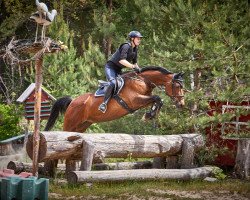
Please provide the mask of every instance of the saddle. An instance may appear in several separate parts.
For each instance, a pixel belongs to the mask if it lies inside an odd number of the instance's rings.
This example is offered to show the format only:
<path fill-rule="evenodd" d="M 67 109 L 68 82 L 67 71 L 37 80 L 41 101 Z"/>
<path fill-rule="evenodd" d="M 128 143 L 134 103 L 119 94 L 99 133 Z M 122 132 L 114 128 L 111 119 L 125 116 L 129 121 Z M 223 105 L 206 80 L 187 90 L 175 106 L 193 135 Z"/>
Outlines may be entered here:
<path fill-rule="evenodd" d="M 96 97 L 101 97 L 105 95 L 106 90 L 109 85 L 109 82 L 108 81 L 98 80 L 99 83 L 98 88 L 94 95 Z M 124 81 L 122 77 L 120 76 L 119 75 L 116 79 L 116 84 L 114 89 L 113 96 L 118 95 L 123 87 L 124 85 Z"/>

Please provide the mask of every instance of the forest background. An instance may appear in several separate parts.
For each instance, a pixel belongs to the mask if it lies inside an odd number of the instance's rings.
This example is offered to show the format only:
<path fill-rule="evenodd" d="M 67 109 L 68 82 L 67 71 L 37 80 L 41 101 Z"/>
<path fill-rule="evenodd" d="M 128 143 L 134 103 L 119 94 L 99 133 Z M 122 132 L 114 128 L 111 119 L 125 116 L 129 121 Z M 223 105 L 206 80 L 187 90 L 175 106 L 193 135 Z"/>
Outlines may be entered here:
<path fill-rule="evenodd" d="M 185 89 L 190 90 L 185 95 L 186 107 L 182 110 L 177 110 L 169 98 L 161 90 L 155 91 L 164 101 L 164 105 L 157 120 L 142 123 L 141 118 L 146 110 L 141 110 L 133 114 L 111 122 L 94 124 L 86 131 L 91 132 L 115 132 L 135 134 L 177 134 L 191 132 L 205 133 L 207 127 L 211 132 L 216 131 L 218 124 L 233 117 L 231 116 L 216 114 L 212 116 L 208 115 L 210 101 L 229 102 L 239 103 L 245 100 L 249 101 L 250 90 L 249 86 L 250 62 L 250 32 L 249 23 L 250 19 L 249 0 L 229 0 L 225 1 L 211 0 L 123 0 L 44 0 L 50 10 L 55 9 L 59 12 L 54 22 L 49 27 L 45 35 L 57 41 L 61 41 L 68 46 L 68 51 L 54 55 L 46 55 L 44 59 L 43 72 L 43 85 L 54 97 L 58 98 L 67 95 L 74 97 L 87 92 L 94 92 L 97 88 L 99 79 L 105 80 L 104 67 L 106 61 L 119 45 L 127 40 L 127 34 L 132 30 L 138 30 L 145 36 L 139 48 L 139 66 L 161 66 L 173 72 L 185 72 Z M 35 78 L 34 62 L 16 65 L 11 65 L 4 61 L 4 54 L 1 54 L 0 61 L 0 140 L 21 133 L 23 128 L 21 115 L 23 111 L 21 106 L 15 101 Z M 35 38 L 36 24 L 29 19 L 32 13 L 36 11 L 35 0 L 1 0 L 0 5 L 0 49 L 4 49 L 13 37 L 17 39 L 31 39 Z M 56 125 L 55 130 L 62 130 L 62 120 Z"/>

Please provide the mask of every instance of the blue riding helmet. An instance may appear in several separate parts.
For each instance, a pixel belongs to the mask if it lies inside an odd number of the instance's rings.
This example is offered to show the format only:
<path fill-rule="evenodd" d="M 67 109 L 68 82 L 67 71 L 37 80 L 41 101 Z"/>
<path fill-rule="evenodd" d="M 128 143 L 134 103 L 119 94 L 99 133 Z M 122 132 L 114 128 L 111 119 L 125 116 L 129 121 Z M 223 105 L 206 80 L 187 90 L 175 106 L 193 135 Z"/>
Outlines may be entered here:
<path fill-rule="evenodd" d="M 133 38 L 137 37 L 142 38 L 143 37 L 140 32 L 136 31 L 131 31 L 128 35 L 129 38 Z"/>

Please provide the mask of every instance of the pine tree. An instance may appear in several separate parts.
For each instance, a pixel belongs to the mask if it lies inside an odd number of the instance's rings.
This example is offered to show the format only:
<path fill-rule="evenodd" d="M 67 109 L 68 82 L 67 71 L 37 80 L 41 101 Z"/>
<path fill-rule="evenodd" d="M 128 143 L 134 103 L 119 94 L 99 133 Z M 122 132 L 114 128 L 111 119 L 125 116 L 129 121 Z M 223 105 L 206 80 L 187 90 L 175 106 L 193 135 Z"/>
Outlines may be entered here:
<path fill-rule="evenodd" d="M 177 127 L 182 127 L 183 131 L 192 129 L 202 131 L 211 121 L 216 120 L 206 116 L 206 112 L 208 109 L 208 101 L 213 99 L 215 100 L 233 102 L 242 101 L 242 97 L 248 93 L 249 95 L 249 78 L 249 58 L 249 43 L 246 39 L 249 32 L 249 26 L 246 24 L 249 18 L 249 14 L 247 1 L 207 2 L 190 1 L 176 1 L 164 8 L 169 23 L 171 27 L 162 43 L 160 45 L 160 50 L 154 54 L 162 58 L 166 55 L 164 62 L 171 66 L 174 71 L 184 71 L 187 75 L 185 80 L 186 86 L 192 92 L 186 95 L 186 101 L 189 108 L 188 112 L 178 113 L 180 112 L 170 114 L 166 112 L 161 118 L 162 126 L 168 129 L 174 126 L 175 131 L 179 131 Z M 162 54 L 163 48 L 167 49 L 167 52 Z"/>

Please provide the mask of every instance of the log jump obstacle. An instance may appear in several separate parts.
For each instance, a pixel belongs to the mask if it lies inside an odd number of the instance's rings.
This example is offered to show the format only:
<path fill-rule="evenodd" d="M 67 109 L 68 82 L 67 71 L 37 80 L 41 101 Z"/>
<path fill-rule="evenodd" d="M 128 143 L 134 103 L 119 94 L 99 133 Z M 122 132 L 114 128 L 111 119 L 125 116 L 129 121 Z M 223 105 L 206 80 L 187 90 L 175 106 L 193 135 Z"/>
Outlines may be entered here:
<path fill-rule="evenodd" d="M 163 160 L 167 165 L 172 162 L 176 167 L 177 156 L 180 156 L 180 168 L 185 169 L 194 168 L 194 157 L 197 150 L 204 146 L 204 138 L 199 134 L 162 135 L 146 135 L 114 134 L 85 134 L 73 132 L 53 131 L 44 131 L 40 133 L 40 146 L 38 158 L 39 162 L 48 162 L 52 160 L 66 159 L 66 172 L 68 172 L 68 178 L 69 182 L 74 182 L 77 180 L 88 180 L 83 178 L 76 178 L 76 176 L 82 176 L 81 171 L 91 171 L 92 164 L 100 161 L 104 161 L 104 158 L 128 158 L 128 156 L 132 158 L 154 158 L 156 161 Z M 27 142 L 26 149 L 30 158 L 32 158 L 33 148 L 33 136 L 30 135 Z M 134 177 L 136 180 L 136 175 L 140 172 L 137 170 L 129 170 L 130 177 Z M 80 160 L 81 162 L 80 171 L 75 172 L 75 162 Z M 204 168 L 204 170 L 200 169 L 197 171 L 203 171 L 199 174 L 207 174 L 210 170 Z M 152 177 L 160 177 L 161 173 L 164 177 L 162 170 L 158 172 L 154 172 L 158 175 Z M 153 168 L 160 168 L 161 164 L 153 164 Z M 183 172 L 177 171 L 174 173 L 190 173 L 187 171 Z M 110 171 L 108 173 L 120 173 L 118 172 Z M 151 173 L 146 171 L 142 173 L 150 174 Z M 130 173 L 135 173 L 135 176 L 134 176 Z M 165 175 L 166 178 L 171 176 Z M 120 177 L 118 174 L 114 176 Z M 146 178 L 151 178 L 146 175 Z"/>

